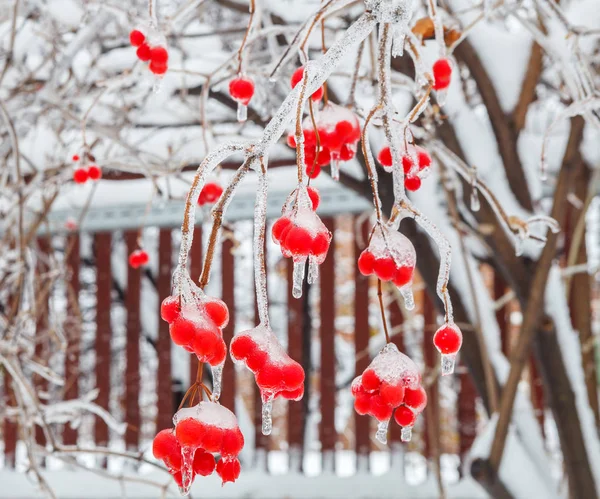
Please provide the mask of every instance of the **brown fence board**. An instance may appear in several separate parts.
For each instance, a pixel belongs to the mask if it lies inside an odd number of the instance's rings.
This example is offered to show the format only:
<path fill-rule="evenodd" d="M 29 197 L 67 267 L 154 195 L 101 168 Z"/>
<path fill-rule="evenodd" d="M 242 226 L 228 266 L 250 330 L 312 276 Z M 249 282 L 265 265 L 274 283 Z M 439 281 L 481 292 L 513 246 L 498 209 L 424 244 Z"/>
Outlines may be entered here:
<path fill-rule="evenodd" d="M 203 260 L 203 239 L 202 226 L 196 226 L 194 229 L 193 243 L 192 244 L 190 259 L 190 277 L 196 282 L 198 281 L 202 270 Z M 197 374 L 198 364 L 198 360 L 195 354 L 190 354 L 190 385 L 195 382 Z"/>
<path fill-rule="evenodd" d="M 394 298 L 391 302 L 388 308 L 389 312 L 389 323 L 390 331 L 395 331 L 391 338 L 391 342 L 395 344 L 402 353 L 406 353 L 404 341 L 404 336 L 403 331 L 396 331 L 396 329 L 402 327 L 404 321 L 404 317 L 401 309 L 398 300 Z M 390 423 L 390 440 L 393 442 L 401 442 L 401 427 L 392 420 Z"/>
<path fill-rule="evenodd" d="M 235 330 L 236 313 L 235 306 L 235 258 L 233 252 L 234 244 L 231 238 L 227 238 L 223 240 L 222 249 L 222 298 L 229 308 L 229 324 L 223 329 L 223 338 L 228 348 L 230 344 Z M 235 410 L 235 372 L 233 363 L 230 358 L 226 358 L 225 364 L 223 370 L 221 398 L 221 404 L 233 411 Z"/>

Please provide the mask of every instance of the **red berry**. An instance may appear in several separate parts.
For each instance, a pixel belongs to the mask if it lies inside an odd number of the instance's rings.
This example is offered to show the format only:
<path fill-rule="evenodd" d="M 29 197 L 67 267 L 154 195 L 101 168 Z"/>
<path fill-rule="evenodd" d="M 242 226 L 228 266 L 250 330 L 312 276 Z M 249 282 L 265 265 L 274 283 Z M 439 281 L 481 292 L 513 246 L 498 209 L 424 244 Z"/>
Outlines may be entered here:
<path fill-rule="evenodd" d="M 229 86 L 229 92 L 231 97 L 246 106 L 250 101 L 254 94 L 254 85 L 253 80 L 247 77 L 239 77 L 230 81 Z"/>
<path fill-rule="evenodd" d="M 89 179 L 95 181 L 99 180 L 102 176 L 102 172 L 101 168 L 96 165 L 90 165 L 88 168 L 88 175 Z"/>
<path fill-rule="evenodd" d="M 354 404 L 355 411 L 360 415 L 364 415 L 369 413 L 371 406 L 371 396 L 368 394 L 358 394 L 355 399 Z"/>
<path fill-rule="evenodd" d="M 398 425 L 402 427 L 411 427 L 414 425 L 416 418 L 416 414 L 410 409 L 407 406 L 403 405 L 396 410 L 394 414 L 394 418 Z"/>
<path fill-rule="evenodd" d="M 296 148 L 296 142 L 294 133 L 290 132 L 287 137 L 287 138 L 286 142 L 288 146 L 292 148 Z"/>
<path fill-rule="evenodd" d="M 416 176 L 405 177 L 404 183 L 407 190 L 411 191 L 415 191 L 419 189 L 421 186 L 421 181 L 420 177 Z"/>
<path fill-rule="evenodd" d="M 166 65 L 168 58 L 168 50 L 164 47 L 159 46 L 151 48 L 150 55 L 150 59 L 153 63 Z"/>
<path fill-rule="evenodd" d="M 293 226 L 285 239 L 286 248 L 294 255 L 308 255 L 310 252 L 312 242 L 312 238 L 309 232 L 304 228 L 297 226 Z"/>
<path fill-rule="evenodd" d="M 173 296 L 169 296 L 162 301 L 161 308 L 161 318 L 166 322 L 170 324 L 174 322 L 179 316 L 181 311 L 179 297 Z"/>
<path fill-rule="evenodd" d="M 221 328 L 226 326 L 229 320 L 229 313 L 227 305 L 221 300 L 217 299 L 212 299 L 205 303 L 204 307 L 207 314 L 216 325 Z"/>
<path fill-rule="evenodd" d="M 413 166 L 413 162 L 410 156 L 405 154 L 402 158 L 402 160 L 403 170 L 406 176 L 409 172 L 410 172 Z"/>
<path fill-rule="evenodd" d="M 305 374 L 303 368 L 297 362 L 293 362 L 289 364 L 282 367 L 281 377 L 286 387 L 295 388 L 304 383 Z"/>
<path fill-rule="evenodd" d="M 401 385 L 392 385 L 384 381 L 381 385 L 379 390 L 381 399 L 382 402 L 392 407 L 397 407 L 402 403 L 404 396 L 404 387 Z"/>
<path fill-rule="evenodd" d="M 326 254 L 329 248 L 331 238 L 329 233 L 325 232 L 319 232 L 315 237 L 313 241 L 312 240 L 311 253 L 315 256 L 320 256 Z"/>
<path fill-rule="evenodd" d="M 307 166 L 306 171 L 307 176 L 311 179 L 313 179 L 317 178 L 321 171 L 321 167 L 317 164 L 313 165 L 312 163 L 311 165 Z"/>
<path fill-rule="evenodd" d="M 345 144 L 344 144 L 340 150 L 340 156 L 339 156 L 341 161 L 348 161 L 355 157 L 355 152 L 352 148 Z"/>
<path fill-rule="evenodd" d="M 368 369 L 363 372 L 361 377 L 362 385 L 366 391 L 374 391 L 378 389 L 381 384 L 381 381 L 373 369 Z"/>
<path fill-rule="evenodd" d="M 201 445 L 207 452 L 216 453 L 220 452 L 222 445 L 224 433 L 224 430 L 218 427 L 214 426 L 208 426 L 207 424 L 202 438 Z"/>
<path fill-rule="evenodd" d="M 217 183 L 213 182 L 208 182 L 203 188 L 201 192 L 201 197 L 203 197 L 205 203 L 213 203 L 217 201 L 223 192 L 223 188 Z"/>
<path fill-rule="evenodd" d="M 142 61 L 146 61 L 150 60 L 151 49 L 149 45 L 147 43 L 143 43 L 143 44 L 139 46 L 136 52 L 137 57 Z"/>
<path fill-rule="evenodd" d="M 208 476 L 214 472 L 216 464 L 215 460 L 213 455 L 209 453 L 202 449 L 198 449 L 194 455 L 193 466 L 193 470 L 195 474 L 202 476 Z"/>
<path fill-rule="evenodd" d="M 180 316 L 170 326 L 169 330 L 172 341 L 177 345 L 182 346 L 189 345 L 196 336 L 196 327 L 194 323 Z"/>
<path fill-rule="evenodd" d="M 427 395 L 425 391 L 421 386 L 415 389 L 406 388 L 404 396 L 404 404 L 408 407 L 419 413 L 423 411 L 427 404 Z"/>
<path fill-rule="evenodd" d="M 179 470 L 181 467 L 181 449 L 177 439 L 172 429 L 166 429 L 159 432 L 155 437 L 153 441 L 152 451 L 155 458 L 163 460 L 170 470 Z"/>
<path fill-rule="evenodd" d="M 211 356 L 207 356 L 207 362 L 212 366 L 217 366 L 224 363 L 227 353 L 227 347 L 224 341 L 222 339 L 217 342 L 214 348 Z"/>
<path fill-rule="evenodd" d="M 320 197 L 317 189 L 313 187 L 308 187 L 307 190 L 312 206 L 313 211 L 316 211 L 320 203 Z"/>
<path fill-rule="evenodd" d="M 444 325 L 437 330 L 433 338 L 433 343 L 441 354 L 456 354 L 459 350 L 462 344 L 462 334 L 458 327 L 451 325 Z"/>
<path fill-rule="evenodd" d="M 141 45 L 145 40 L 145 36 L 141 31 L 137 30 L 132 30 L 129 35 L 129 38 L 131 45 L 137 47 Z"/>
<path fill-rule="evenodd" d="M 443 58 L 436 61 L 433 65 L 433 75 L 434 81 L 433 88 L 436 90 L 440 90 L 444 89 L 448 87 L 451 81 L 451 77 L 452 69 L 450 62 L 448 59 Z"/>
<path fill-rule="evenodd" d="M 280 392 L 280 396 L 281 396 L 286 399 L 296 401 L 301 400 L 304 394 L 304 383 L 297 388 L 293 390 L 285 390 Z"/>
<path fill-rule="evenodd" d="M 409 283 L 412 279 L 413 273 L 414 268 L 407 266 L 401 266 L 396 269 L 396 273 L 393 279 L 394 284 L 398 287 L 402 287 Z"/>
<path fill-rule="evenodd" d="M 149 69 L 153 74 L 162 75 L 166 73 L 168 69 L 168 67 L 166 63 L 160 63 L 153 61 L 151 61 L 149 65 Z"/>
<path fill-rule="evenodd" d="M 422 170 L 431 166 L 431 157 L 427 151 L 420 147 L 417 147 L 417 153 L 419 169 Z"/>
<path fill-rule="evenodd" d="M 358 268 L 361 273 L 365 276 L 369 276 L 369 275 L 373 274 L 374 270 L 375 256 L 366 248 L 360 255 L 358 261 Z"/>
<path fill-rule="evenodd" d="M 233 338 L 230 345 L 230 350 L 233 357 L 238 360 L 244 360 L 256 349 L 256 345 L 254 341 L 249 336 L 245 335 L 241 335 Z"/>
<path fill-rule="evenodd" d="M 276 391 L 283 385 L 282 374 L 281 370 L 276 364 L 268 363 L 263 365 L 259 372 L 257 373 L 256 378 L 256 382 L 260 388 L 272 391 Z"/>
<path fill-rule="evenodd" d="M 374 417 L 379 421 L 385 421 L 390 419 L 392 415 L 393 410 L 390 406 L 386 404 L 378 397 L 373 397 L 371 403 L 370 414 Z"/>
<path fill-rule="evenodd" d="M 393 163 L 390 147 L 384 147 L 379 153 L 377 158 L 380 164 L 385 167 L 391 167 Z"/>
<path fill-rule="evenodd" d="M 187 418 L 178 422 L 175 428 L 175 434 L 181 447 L 187 447 L 196 448 L 199 446 L 205 431 L 205 425 L 193 418 Z"/>
<path fill-rule="evenodd" d="M 79 161 L 80 158 L 79 155 L 76 154 L 72 156 L 72 161 L 75 162 Z"/>
<path fill-rule="evenodd" d="M 374 271 L 378 278 L 384 281 L 390 281 L 394 276 L 396 272 L 396 265 L 392 257 L 385 257 L 383 258 L 376 258 L 373 265 Z"/>
<path fill-rule="evenodd" d="M 179 487 L 182 487 L 182 475 L 181 471 L 179 471 L 175 473 L 172 473 L 172 476 L 174 480 Z"/>
<path fill-rule="evenodd" d="M 293 74 L 291 78 L 291 87 L 293 88 L 303 79 L 304 73 L 304 67 L 302 66 L 297 68 Z M 314 101 L 319 101 L 323 96 L 324 91 L 322 86 L 312 94 L 311 99 Z"/>
<path fill-rule="evenodd" d="M 330 163 L 331 159 L 331 153 L 329 149 L 325 148 L 324 148 L 320 150 L 317 156 L 317 164 L 319 167 L 323 167 L 328 165 Z"/>
<path fill-rule="evenodd" d="M 251 371 L 256 372 L 260 370 L 264 367 L 268 360 L 268 354 L 263 350 L 259 348 L 256 348 L 247 356 L 246 363 L 247 366 Z"/>
<path fill-rule="evenodd" d="M 337 123 L 335 129 L 337 136 L 344 140 L 348 137 L 352 135 L 354 128 L 352 123 L 346 120 L 342 120 Z"/>
<path fill-rule="evenodd" d="M 73 178 L 74 182 L 79 184 L 83 184 L 84 183 L 88 180 L 89 176 L 88 171 L 83 168 L 79 168 L 74 171 Z"/>
<path fill-rule="evenodd" d="M 235 482 L 239 476 L 241 471 L 241 466 L 238 458 L 232 459 L 221 458 L 217 464 L 216 469 L 217 473 L 221 478 L 223 484 L 227 482 Z"/>
<path fill-rule="evenodd" d="M 292 223 L 290 219 L 286 217 L 281 217 L 275 221 L 272 227 L 272 234 L 273 238 L 277 241 L 281 241 L 281 237 L 285 229 L 290 227 Z"/>
<path fill-rule="evenodd" d="M 230 456 L 237 456 L 241 451 L 244 445 L 244 438 L 239 428 L 236 428 L 232 430 L 226 430 L 223 437 L 221 450 L 220 451 L 221 455 Z"/>
<path fill-rule="evenodd" d="M 195 331 L 195 336 L 193 340 L 193 350 L 199 358 L 207 360 L 213 356 L 220 340 L 222 341 L 217 333 L 208 328 L 197 328 Z"/>
<path fill-rule="evenodd" d="M 129 263 L 131 267 L 136 268 L 144 265 L 148 263 L 149 259 L 148 253 L 143 250 L 139 249 L 132 252 L 129 257 Z"/>

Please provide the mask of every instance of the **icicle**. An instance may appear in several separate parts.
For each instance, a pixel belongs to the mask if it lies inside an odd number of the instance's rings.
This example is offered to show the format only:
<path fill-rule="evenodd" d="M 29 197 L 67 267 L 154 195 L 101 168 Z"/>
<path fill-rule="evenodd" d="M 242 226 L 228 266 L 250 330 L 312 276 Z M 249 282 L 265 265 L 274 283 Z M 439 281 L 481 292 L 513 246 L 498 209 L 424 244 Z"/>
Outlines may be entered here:
<path fill-rule="evenodd" d="M 263 435 L 270 435 L 272 431 L 272 414 L 273 396 L 269 394 L 270 395 L 263 395 L 262 400 L 262 431 Z"/>
<path fill-rule="evenodd" d="M 404 300 L 406 310 L 413 310 L 415 306 L 414 297 L 412 290 L 412 287 L 410 285 L 400 288 L 399 290 Z"/>
<path fill-rule="evenodd" d="M 446 101 L 447 95 L 447 89 L 436 90 L 437 101 L 439 105 L 440 106 L 444 106 Z"/>
<path fill-rule="evenodd" d="M 387 436 L 389 421 L 381 421 L 378 423 L 378 427 L 376 435 L 376 439 L 383 444 L 387 444 Z"/>
<path fill-rule="evenodd" d="M 515 255 L 518 257 L 522 256 L 524 251 L 524 242 L 522 238 L 518 236 L 515 239 Z"/>
<path fill-rule="evenodd" d="M 315 257 L 309 255 L 308 284 L 312 284 L 316 282 L 319 276 L 319 266 L 317 261 Z"/>
<path fill-rule="evenodd" d="M 247 106 L 240 102 L 238 103 L 237 112 L 237 118 L 238 122 L 242 123 L 246 121 L 247 119 Z"/>
<path fill-rule="evenodd" d="M 401 432 L 401 441 L 403 442 L 407 442 L 411 441 L 412 435 L 412 427 L 408 426 L 409 427 L 402 427 Z"/>
<path fill-rule="evenodd" d="M 332 153 L 330 157 L 331 173 L 332 180 L 339 181 L 339 173 L 340 169 L 339 164 L 339 155 L 336 153 Z"/>
<path fill-rule="evenodd" d="M 153 82 L 152 88 L 152 92 L 155 94 L 159 94 L 162 89 L 162 78 L 156 77 Z"/>
<path fill-rule="evenodd" d="M 181 495 L 184 496 L 188 495 L 192 484 L 194 476 L 193 471 L 193 462 L 195 451 L 195 449 L 186 446 L 181 448 L 182 462 L 181 472 L 182 476 L 182 484 L 179 488 Z"/>
<path fill-rule="evenodd" d="M 473 188 L 471 192 L 470 201 L 471 211 L 475 212 L 479 211 L 480 207 L 480 202 L 477 189 Z"/>
<path fill-rule="evenodd" d="M 211 368 L 213 380 L 213 387 L 212 398 L 213 402 L 218 401 L 220 397 L 222 384 L 222 377 L 224 362 L 220 364 Z"/>
<path fill-rule="evenodd" d="M 400 28 L 396 27 L 394 30 L 392 46 L 392 53 L 393 57 L 402 57 L 404 52 L 405 32 Z"/>
<path fill-rule="evenodd" d="M 456 354 L 441 354 L 441 372 L 442 376 L 448 375 L 454 373 Z"/>
<path fill-rule="evenodd" d="M 294 260 L 293 271 L 293 287 L 292 294 L 294 298 L 300 298 L 302 295 L 302 289 L 305 271 L 306 259 L 298 262 Z"/>

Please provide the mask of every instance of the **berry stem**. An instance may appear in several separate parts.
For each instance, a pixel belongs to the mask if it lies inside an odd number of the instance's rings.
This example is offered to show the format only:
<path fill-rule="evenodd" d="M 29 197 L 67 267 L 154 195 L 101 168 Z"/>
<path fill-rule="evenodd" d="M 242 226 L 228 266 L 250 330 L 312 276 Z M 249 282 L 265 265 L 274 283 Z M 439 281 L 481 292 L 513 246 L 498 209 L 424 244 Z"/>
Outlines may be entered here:
<path fill-rule="evenodd" d="M 311 175 L 308 176 L 307 186 L 310 186 L 311 179 L 317 164 L 319 154 L 320 144 L 320 137 L 313 108 L 313 103 L 312 99 L 309 99 L 309 111 L 311 119 L 315 133 L 316 143 L 315 156 L 312 167 L 311 171 Z"/>
<path fill-rule="evenodd" d="M 381 220 L 381 209 L 377 186 L 377 175 L 373 164 L 368 142 L 368 126 L 377 111 L 381 109 L 381 104 L 378 104 L 372 108 L 365 121 L 362 132 L 361 145 L 366 166 L 368 171 L 368 175 L 373 195 L 373 202 L 375 207 L 377 220 L 379 223 Z"/>
<path fill-rule="evenodd" d="M 243 56 L 243 52 L 253 25 L 254 16 L 255 12 L 255 0 L 250 0 L 249 5 L 249 10 L 250 16 L 248 22 L 247 28 L 237 54 L 238 62 L 238 74 L 242 73 Z"/>
<path fill-rule="evenodd" d="M 321 35 L 322 53 L 325 54 L 327 50 L 326 48 L 325 37 L 325 20 L 323 17 L 321 20 Z M 324 105 L 328 105 L 328 89 L 327 82 L 326 80 L 323 84 L 323 93 Z"/>

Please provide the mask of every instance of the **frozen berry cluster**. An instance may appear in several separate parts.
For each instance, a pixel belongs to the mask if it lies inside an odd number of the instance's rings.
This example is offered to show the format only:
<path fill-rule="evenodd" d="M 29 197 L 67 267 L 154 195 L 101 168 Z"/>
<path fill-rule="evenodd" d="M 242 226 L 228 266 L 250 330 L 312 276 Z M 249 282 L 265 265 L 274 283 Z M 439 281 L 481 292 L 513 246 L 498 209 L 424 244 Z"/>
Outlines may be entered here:
<path fill-rule="evenodd" d="M 147 265 L 149 262 L 149 256 L 147 252 L 143 249 L 135 249 L 129 256 L 129 264 L 132 268 L 136 269 L 143 266 Z"/>
<path fill-rule="evenodd" d="M 150 43 L 148 38 L 140 29 L 135 29 L 130 32 L 129 38 L 132 46 L 137 47 L 136 54 L 139 59 L 144 62 L 149 62 L 148 70 L 157 75 L 164 75 L 168 68 L 168 60 L 169 56 L 167 48 L 163 45 Z"/>
<path fill-rule="evenodd" d="M 357 413 L 363 415 L 370 415 L 379 421 L 378 439 L 385 444 L 388 424 L 396 408 L 402 415 L 407 407 L 413 414 L 414 418 L 409 424 L 406 419 L 401 419 L 403 428 L 412 428 L 417 415 L 422 412 L 426 404 L 426 393 L 420 385 L 420 375 L 416 364 L 408 357 L 400 352 L 394 344 L 388 343 L 373 360 L 367 369 L 352 382 L 351 392 L 355 400 L 354 406 Z M 409 434 L 405 431 L 403 435 L 409 439 Z"/>
<path fill-rule="evenodd" d="M 169 296 L 161 304 L 161 316 L 169 325 L 169 330 L 172 341 L 197 356 L 199 361 L 208 363 L 213 367 L 222 364 L 225 360 L 227 349 L 222 334 L 222 329 L 227 326 L 229 319 L 229 312 L 225 303 L 218 298 L 197 295 L 194 300 L 187 302 L 183 301 L 183 297 Z"/>
<path fill-rule="evenodd" d="M 201 206 L 213 204 L 217 201 L 223 192 L 223 189 L 219 183 L 215 182 L 208 182 L 202 189 L 199 196 L 198 201 L 198 205 Z"/>
<path fill-rule="evenodd" d="M 281 397 L 291 400 L 298 400 L 302 398 L 304 391 L 304 382 L 305 374 L 301 365 L 289 357 L 270 328 L 261 325 L 253 329 L 242 332 L 234 337 L 230 346 L 230 352 L 234 361 L 244 364 L 248 369 L 254 373 L 256 382 L 261 392 L 263 402 L 277 397 Z"/>
<path fill-rule="evenodd" d="M 387 282 L 393 282 L 399 289 L 411 284 L 416 264 L 416 253 L 411 241 L 399 232 L 381 224 L 377 224 L 374 229 L 368 247 L 360 255 L 358 259 L 358 269 L 364 276 L 375 275 L 381 280 Z"/>
<path fill-rule="evenodd" d="M 201 401 L 196 407 L 181 409 L 173 417 L 175 428 L 163 430 L 156 435 L 153 442 L 153 455 L 163 461 L 183 493 L 188 493 L 196 475 L 209 477 L 215 470 L 223 483 L 236 481 L 240 474 L 241 467 L 238 456 L 244 445 L 244 438 L 239 428 L 236 416 L 226 408 L 217 403 Z M 220 455 L 220 459 L 216 462 L 215 455 Z"/>
<path fill-rule="evenodd" d="M 301 262 L 310 257 L 319 265 L 325 260 L 332 238 L 332 234 L 325 226 L 318 215 L 314 211 L 320 200 L 318 192 L 314 187 L 309 190 L 303 186 L 299 186 L 289 197 L 283 209 L 282 215 L 274 224 L 272 228 L 273 240 L 280 245 L 283 255 L 287 258 L 292 258 L 296 262 Z"/>
<path fill-rule="evenodd" d="M 426 150 L 418 146 L 409 145 L 408 150 L 403 153 L 402 158 L 402 165 L 404 173 L 404 184 L 406 189 L 410 191 L 417 191 L 421 186 L 422 180 L 427 174 L 431 165 L 431 157 Z M 391 151 L 389 147 L 385 147 L 378 153 L 378 161 L 386 171 L 391 172 L 393 164 Z"/>
<path fill-rule="evenodd" d="M 348 161 L 354 158 L 361 133 L 359 121 L 355 114 L 349 109 L 330 102 L 323 107 L 315 117 L 316 131 L 311 116 L 306 117 L 303 123 L 304 151 L 306 172 L 310 178 L 315 178 L 320 174 L 321 168 L 331 163 L 332 171 L 332 177 L 336 177 L 340 161 Z M 286 143 L 291 147 L 296 148 L 296 142 L 294 132 L 289 132 Z"/>

